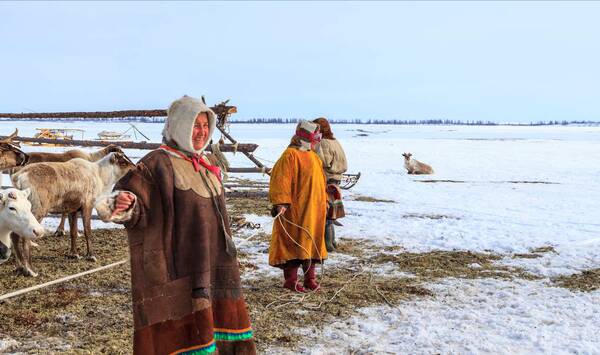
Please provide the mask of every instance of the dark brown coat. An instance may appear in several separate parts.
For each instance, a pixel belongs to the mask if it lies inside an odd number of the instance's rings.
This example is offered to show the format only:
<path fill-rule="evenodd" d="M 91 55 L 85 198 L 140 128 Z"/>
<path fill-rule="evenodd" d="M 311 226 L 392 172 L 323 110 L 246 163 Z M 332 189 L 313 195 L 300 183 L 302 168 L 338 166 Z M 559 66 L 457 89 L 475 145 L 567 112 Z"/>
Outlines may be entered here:
<path fill-rule="evenodd" d="M 222 185 L 214 175 L 203 168 L 196 173 L 191 163 L 162 150 L 155 150 L 139 161 L 136 168 L 119 181 L 114 190 L 125 190 L 134 193 L 137 198 L 131 218 L 124 224 L 127 229 L 130 245 L 134 323 L 134 354 L 162 354 L 179 353 L 183 350 L 214 350 L 221 354 L 254 354 L 255 350 L 250 322 L 241 290 L 238 262 L 231 249 L 227 254 L 225 230 L 230 235 L 228 223 L 224 225 L 221 220 L 228 221 Z"/>

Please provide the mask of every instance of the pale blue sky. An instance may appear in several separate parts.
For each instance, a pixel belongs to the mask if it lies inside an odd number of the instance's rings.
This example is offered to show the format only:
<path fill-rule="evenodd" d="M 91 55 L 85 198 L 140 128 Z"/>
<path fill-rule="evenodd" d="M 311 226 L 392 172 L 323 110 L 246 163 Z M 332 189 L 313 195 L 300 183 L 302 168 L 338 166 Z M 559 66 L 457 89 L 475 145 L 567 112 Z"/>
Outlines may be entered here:
<path fill-rule="evenodd" d="M 239 108 L 238 118 L 263 117 L 314 117 L 324 115 L 331 118 L 446 119 L 507 121 L 568 120 L 600 120 L 600 2 L 431 2 L 260 2 L 184 3 L 134 2 L 0 3 L 0 112 L 100 110 L 163 108 L 182 94 L 205 95 L 210 103 L 229 97 Z"/>

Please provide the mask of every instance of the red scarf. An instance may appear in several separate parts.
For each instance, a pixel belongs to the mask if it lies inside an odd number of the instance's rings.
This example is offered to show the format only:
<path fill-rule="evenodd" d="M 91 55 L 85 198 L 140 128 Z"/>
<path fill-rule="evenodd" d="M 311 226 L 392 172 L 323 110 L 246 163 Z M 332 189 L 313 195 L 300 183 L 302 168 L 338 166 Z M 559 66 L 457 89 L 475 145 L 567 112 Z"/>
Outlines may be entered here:
<path fill-rule="evenodd" d="M 203 160 L 203 156 L 199 154 L 194 154 L 190 157 L 186 155 L 180 151 L 174 148 L 170 147 L 166 145 L 161 145 L 160 148 L 174 153 L 176 154 L 185 160 L 191 162 L 194 168 L 195 172 L 198 172 L 201 166 L 205 168 L 211 172 L 217 177 L 220 182 L 221 180 L 221 170 L 219 167 L 211 165 Z"/>

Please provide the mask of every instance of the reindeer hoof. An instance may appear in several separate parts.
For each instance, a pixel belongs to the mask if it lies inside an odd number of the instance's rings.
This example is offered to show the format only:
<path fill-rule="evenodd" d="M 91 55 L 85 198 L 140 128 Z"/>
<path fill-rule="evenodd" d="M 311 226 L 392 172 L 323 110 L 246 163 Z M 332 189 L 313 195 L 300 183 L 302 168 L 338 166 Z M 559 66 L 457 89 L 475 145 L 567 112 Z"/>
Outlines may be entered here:
<path fill-rule="evenodd" d="M 63 237 L 65 234 L 63 230 L 56 230 L 54 234 L 55 237 Z"/>
<path fill-rule="evenodd" d="M 70 253 L 65 256 L 69 259 L 81 260 L 81 256 L 79 254 L 75 253 Z"/>
<path fill-rule="evenodd" d="M 93 255 L 86 255 L 85 259 L 88 261 L 93 262 L 97 262 L 97 258 Z"/>
<path fill-rule="evenodd" d="M 26 268 L 22 268 L 21 270 L 21 274 L 24 276 L 29 277 L 37 277 L 38 275 L 39 274 L 30 269 Z"/>

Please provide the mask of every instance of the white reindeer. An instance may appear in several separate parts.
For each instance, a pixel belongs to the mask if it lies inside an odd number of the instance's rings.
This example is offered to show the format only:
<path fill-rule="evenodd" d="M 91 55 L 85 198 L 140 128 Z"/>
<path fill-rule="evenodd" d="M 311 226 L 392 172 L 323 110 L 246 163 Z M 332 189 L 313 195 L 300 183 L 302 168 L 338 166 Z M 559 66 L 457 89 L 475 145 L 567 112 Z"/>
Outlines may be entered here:
<path fill-rule="evenodd" d="M 12 245 L 10 236 L 11 232 L 15 232 L 29 240 L 33 240 L 42 237 L 45 231 L 41 224 L 37 220 L 31 212 L 31 204 L 28 199 L 30 193 L 30 189 L 20 190 L 14 188 L 10 188 L 5 190 L 0 191 L 0 264 L 8 260 L 11 254 L 11 247 Z"/>

